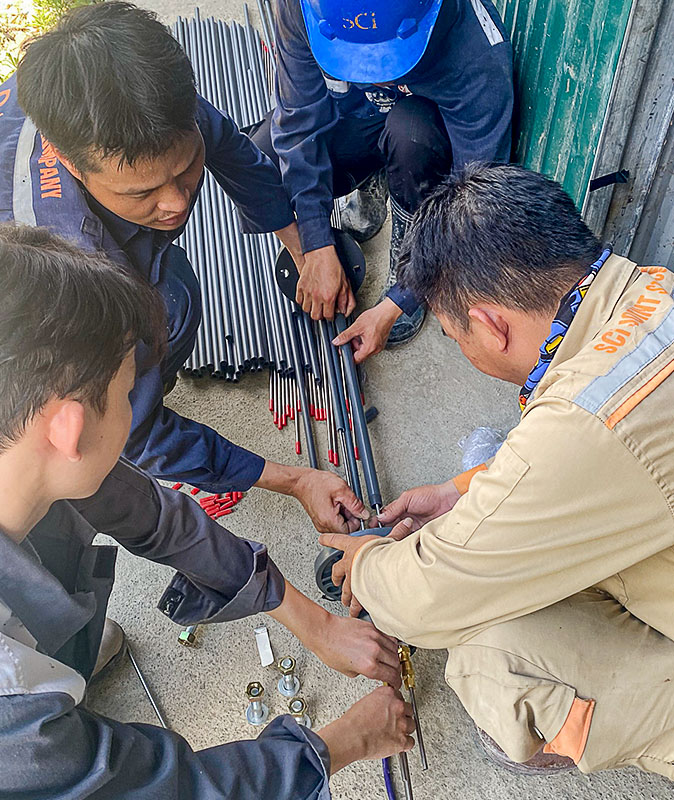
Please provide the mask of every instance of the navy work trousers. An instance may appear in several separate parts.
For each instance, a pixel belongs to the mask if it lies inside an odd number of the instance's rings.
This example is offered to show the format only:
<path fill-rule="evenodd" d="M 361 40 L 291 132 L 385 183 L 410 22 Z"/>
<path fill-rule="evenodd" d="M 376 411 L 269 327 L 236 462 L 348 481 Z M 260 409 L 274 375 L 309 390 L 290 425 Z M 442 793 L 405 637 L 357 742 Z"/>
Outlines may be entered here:
<path fill-rule="evenodd" d="M 390 111 L 366 117 L 342 117 L 328 135 L 328 147 L 333 168 L 333 195 L 338 197 L 348 194 L 379 169 L 385 166 L 390 194 L 404 210 L 413 213 L 442 177 L 450 173 L 452 166 L 452 154 L 448 135 L 437 104 L 425 98 L 413 95 L 398 100 Z M 278 165 L 279 161 L 271 142 L 270 129 L 271 111 L 263 121 L 250 129 L 249 133 L 254 143 Z"/>

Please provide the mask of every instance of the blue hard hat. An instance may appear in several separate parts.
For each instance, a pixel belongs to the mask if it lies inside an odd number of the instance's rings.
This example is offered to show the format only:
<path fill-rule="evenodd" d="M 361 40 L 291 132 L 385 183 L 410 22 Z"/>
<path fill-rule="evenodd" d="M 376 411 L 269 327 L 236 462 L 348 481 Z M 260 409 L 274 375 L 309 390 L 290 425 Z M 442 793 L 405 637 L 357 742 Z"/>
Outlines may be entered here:
<path fill-rule="evenodd" d="M 312 52 L 322 70 L 335 79 L 359 83 L 384 83 L 398 79 L 410 71 L 420 60 L 426 49 L 443 0 L 300 0 L 302 10 Z"/>

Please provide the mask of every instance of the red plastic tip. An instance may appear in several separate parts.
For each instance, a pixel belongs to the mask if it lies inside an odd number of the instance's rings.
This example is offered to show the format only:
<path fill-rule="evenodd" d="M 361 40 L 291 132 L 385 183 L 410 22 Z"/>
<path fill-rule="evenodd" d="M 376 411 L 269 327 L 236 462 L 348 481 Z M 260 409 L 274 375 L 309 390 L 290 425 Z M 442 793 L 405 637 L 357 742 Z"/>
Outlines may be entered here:
<path fill-rule="evenodd" d="M 272 412 L 274 408 L 273 399 L 270 399 L 269 404 L 269 411 Z"/>
<path fill-rule="evenodd" d="M 276 412 L 274 412 L 273 421 L 275 425 L 278 425 L 279 419 L 278 413 Z"/>
<path fill-rule="evenodd" d="M 220 498 L 220 495 L 216 493 L 217 494 L 212 494 L 207 496 L 203 498 L 200 502 L 211 500 L 216 500 Z"/>
<path fill-rule="evenodd" d="M 233 493 L 231 492 L 227 492 L 222 495 L 222 499 L 226 501 L 232 499 Z"/>
<path fill-rule="evenodd" d="M 313 418 L 315 415 L 315 406 L 312 404 L 310 404 L 309 408 L 310 412 L 310 416 Z"/>
<path fill-rule="evenodd" d="M 301 445 L 299 441 L 296 441 L 295 444 L 295 450 L 296 454 L 300 455 L 301 453 Z"/>
<path fill-rule="evenodd" d="M 174 490 L 178 490 L 183 487 L 183 483 L 178 482 L 174 484 L 173 484 L 171 488 Z"/>
<path fill-rule="evenodd" d="M 216 519 L 229 514 L 233 513 L 233 509 L 232 508 L 228 508 L 218 511 L 219 512 L 214 515 Z"/>
<path fill-rule="evenodd" d="M 191 489 L 190 494 L 194 496 L 198 494 L 201 490 L 197 487 L 195 487 Z"/>
<path fill-rule="evenodd" d="M 234 497 L 234 499 L 238 501 L 244 498 L 244 493 L 239 491 L 233 493 Z"/>
<path fill-rule="evenodd" d="M 334 463 L 334 451 L 333 451 L 330 449 L 328 449 L 328 457 L 329 463 Z"/>
<path fill-rule="evenodd" d="M 295 419 L 295 412 L 294 408 L 291 407 L 290 412 L 290 419 L 293 420 Z"/>
<path fill-rule="evenodd" d="M 358 447 L 354 447 L 355 455 L 356 460 L 360 460 Z"/>
<path fill-rule="evenodd" d="M 340 464 L 338 452 L 335 452 L 334 455 L 334 459 L 333 464 L 337 467 L 339 467 L 339 463 Z"/>

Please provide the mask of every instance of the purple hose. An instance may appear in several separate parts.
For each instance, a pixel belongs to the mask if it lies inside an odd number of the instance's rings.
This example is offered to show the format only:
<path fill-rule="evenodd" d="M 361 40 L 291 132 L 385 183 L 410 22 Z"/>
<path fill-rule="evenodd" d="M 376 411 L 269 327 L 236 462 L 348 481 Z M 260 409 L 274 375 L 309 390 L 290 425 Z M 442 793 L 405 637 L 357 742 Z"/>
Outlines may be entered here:
<path fill-rule="evenodd" d="M 389 757 L 382 760 L 382 764 L 385 787 L 386 789 L 388 800 L 396 800 L 395 792 L 394 791 L 391 776 L 390 761 Z"/>

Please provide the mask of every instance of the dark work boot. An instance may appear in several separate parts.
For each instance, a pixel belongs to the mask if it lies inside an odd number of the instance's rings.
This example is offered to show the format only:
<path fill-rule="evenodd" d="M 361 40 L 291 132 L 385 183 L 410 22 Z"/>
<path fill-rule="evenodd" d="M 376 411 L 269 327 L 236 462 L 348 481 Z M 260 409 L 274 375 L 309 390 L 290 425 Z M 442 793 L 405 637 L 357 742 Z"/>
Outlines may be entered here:
<path fill-rule="evenodd" d="M 373 174 L 358 189 L 337 200 L 340 216 L 342 229 L 351 235 L 357 242 L 364 242 L 374 237 L 381 229 L 386 219 L 387 213 L 388 187 L 385 171 L 382 169 Z"/>
<path fill-rule="evenodd" d="M 397 281 L 397 263 L 405 235 L 413 217 L 412 213 L 405 211 L 391 196 L 391 216 L 392 226 L 390 250 L 390 264 L 385 289 L 380 297 L 380 301 L 384 299 L 388 290 L 394 286 Z M 421 304 L 411 316 L 403 313 L 393 325 L 387 341 L 387 349 L 407 342 L 414 338 L 420 331 L 425 318 L 426 308 Z"/>

